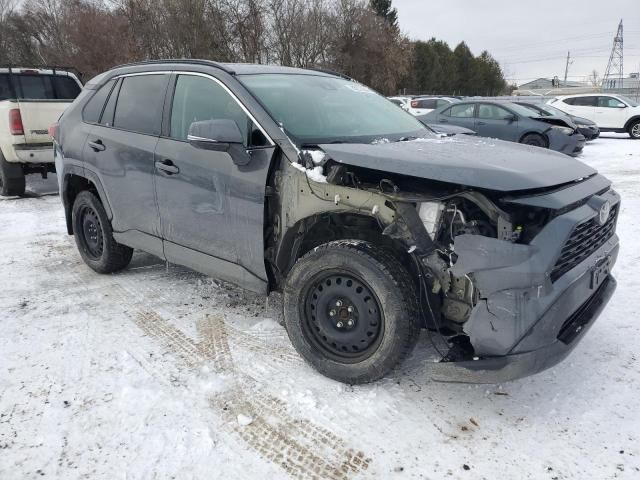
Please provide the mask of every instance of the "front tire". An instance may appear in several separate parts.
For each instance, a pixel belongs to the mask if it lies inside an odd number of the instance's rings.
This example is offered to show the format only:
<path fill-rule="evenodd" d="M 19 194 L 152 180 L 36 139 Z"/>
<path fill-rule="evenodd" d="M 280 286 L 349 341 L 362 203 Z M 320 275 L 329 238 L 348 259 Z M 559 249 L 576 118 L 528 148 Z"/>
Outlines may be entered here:
<path fill-rule="evenodd" d="M 74 234 L 79 253 L 86 264 L 98 273 L 112 273 L 123 269 L 129 264 L 133 254 L 133 249 L 124 245 L 119 244 L 114 240 L 112 227 L 101 201 L 92 193 L 88 191 L 82 191 L 77 196 L 74 202 L 72 212 L 72 221 Z"/>
<path fill-rule="evenodd" d="M 544 148 L 548 148 L 548 143 L 545 138 L 541 135 L 537 134 L 527 134 L 522 138 L 520 143 L 533 146 Z"/>
<path fill-rule="evenodd" d="M 640 120 L 637 120 L 631 124 L 628 129 L 628 133 L 631 138 L 634 139 L 640 139 Z"/>
<path fill-rule="evenodd" d="M 298 260 L 287 277 L 284 290 L 284 319 L 289 338 L 296 349 L 314 368 L 327 377 L 349 384 L 359 384 L 374 381 L 384 376 L 400 363 L 413 349 L 418 339 L 420 328 L 415 290 L 407 271 L 395 257 L 367 242 L 356 240 L 340 240 L 321 245 Z"/>
<path fill-rule="evenodd" d="M 26 186 L 25 177 L 24 173 L 20 164 L 12 163 L 7 162 L 0 151 L 0 196 L 20 196 L 24 195 Z"/>

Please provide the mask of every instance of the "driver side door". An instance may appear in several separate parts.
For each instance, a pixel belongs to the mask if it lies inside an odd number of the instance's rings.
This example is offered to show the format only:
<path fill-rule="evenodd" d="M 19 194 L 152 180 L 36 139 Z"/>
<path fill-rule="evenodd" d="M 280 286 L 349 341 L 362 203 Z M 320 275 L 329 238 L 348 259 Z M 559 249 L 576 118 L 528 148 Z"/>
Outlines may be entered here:
<path fill-rule="evenodd" d="M 597 96 L 597 102 L 596 113 L 598 125 L 607 128 L 623 128 L 626 120 L 627 115 L 626 111 L 627 105 L 621 101 L 614 97 L 608 96 Z"/>
<path fill-rule="evenodd" d="M 155 184 L 166 260 L 233 282 L 250 290 L 266 292 L 267 279 L 264 261 L 264 203 L 267 174 L 274 149 L 273 144 L 256 125 L 242 105 L 219 80 L 204 74 L 181 73 L 172 78 L 172 99 L 167 102 L 164 129 L 155 151 Z M 243 136 L 243 144 L 221 151 L 200 148 L 189 142 L 188 135 L 192 123 L 208 120 L 233 120 Z M 251 155 L 248 164 L 244 155 Z"/>
<path fill-rule="evenodd" d="M 517 116 L 501 106 L 481 102 L 478 106 L 477 117 L 475 127 L 476 131 L 480 136 L 500 139 L 510 141 L 518 141 L 519 139 Z"/>

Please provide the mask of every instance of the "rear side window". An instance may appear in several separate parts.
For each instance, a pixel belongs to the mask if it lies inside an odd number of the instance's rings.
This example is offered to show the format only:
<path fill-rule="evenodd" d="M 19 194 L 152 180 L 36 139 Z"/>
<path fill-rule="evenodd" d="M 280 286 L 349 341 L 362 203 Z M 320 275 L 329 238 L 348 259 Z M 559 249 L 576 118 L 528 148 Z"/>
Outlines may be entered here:
<path fill-rule="evenodd" d="M 577 106 L 596 106 L 597 102 L 597 97 L 594 96 L 590 97 L 575 97 L 562 100 L 567 104 Z"/>
<path fill-rule="evenodd" d="M 452 117 L 461 118 L 473 118 L 475 104 L 464 104 L 462 105 L 453 105 L 450 109 L 445 110 L 444 114 Z"/>
<path fill-rule="evenodd" d="M 111 80 L 97 91 L 87 103 L 83 111 L 83 121 L 90 123 L 98 123 L 106 101 L 115 83 L 115 80 Z"/>
<path fill-rule="evenodd" d="M 122 81 L 115 111 L 114 126 L 121 129 L 152 135 L 159 135 L 161 129 L 163 105 L 168 81 L 168 75 L 159 74 L 157 75 L 144 75 L 125 77 Z"/>
<path fill-rule="evenodd" d="M 484 119 L 502 120 L 511 115 L 510 112 L 501 107 L 495 105 L 487 104 L 480 104 L 478 111 L 478 117 Z"/>
<path fill-rule="evenodd" d="M 180 75 L 176 84 L 172 107 L 170 137 L 182 140 L 187 139 L 189 129 L 192 123 L 205 120 L 224 119 L 230 119 L 235 121 L 243 135 L 243 138 L 248 139 L 248 131 L 250 119 L 234 98 L 219 84 L 210 79 L 198 76 Z"/>

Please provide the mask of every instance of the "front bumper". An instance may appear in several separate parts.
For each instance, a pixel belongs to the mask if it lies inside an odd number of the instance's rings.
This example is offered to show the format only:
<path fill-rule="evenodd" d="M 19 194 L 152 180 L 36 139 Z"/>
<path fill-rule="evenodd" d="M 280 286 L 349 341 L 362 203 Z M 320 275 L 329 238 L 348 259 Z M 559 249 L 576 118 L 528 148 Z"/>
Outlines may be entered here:
<path fill-rule="evenodd" d="M 572 136 L 552 129 L 547 132 L 547 134 L 549 141 L 549 149 L 557 151 L 572 156 L 578 156 L 582 151 L 586 142 L 585 137 L 579 133 L 574 133 Z"/>
<path fill-rule="evenodd" d="M 594 125 L 595 126 L 579 126 L 578 129 L 580 133 L 584 136 L 587 141 L 590 141 L 595 139 L 599 137 L 600 133 L 599 129 L 598 127 Z"/>
<path fill-rule="evenodd" d="M 478 360 L 434 364 L 432 376 L 436 380 L 478 383 L 493 383 L 511 380 L 539 372 L 556 364 L 569 354 L 595 320 L 613 294 L 617 283 L 609 273 L 616 262 L 619 250 L 618 236 L 613 232 L 609 238 L 594 245 L 591 253 L 559 276 L 553 275 L 565 245 L 578 227 L 593 221 L 603 201 L 609 201 L 615 211 L 619 211 L 619 195 L 611 190 L 600 196 L 594 196 L 585 204 L 552 220 L 529 245 L 522 245 L 476 236 L 456 236 L 455 249 L 459 257 L 452 270 L 456 276 L 472 274 L 481 297 L 464 326 Z"/>

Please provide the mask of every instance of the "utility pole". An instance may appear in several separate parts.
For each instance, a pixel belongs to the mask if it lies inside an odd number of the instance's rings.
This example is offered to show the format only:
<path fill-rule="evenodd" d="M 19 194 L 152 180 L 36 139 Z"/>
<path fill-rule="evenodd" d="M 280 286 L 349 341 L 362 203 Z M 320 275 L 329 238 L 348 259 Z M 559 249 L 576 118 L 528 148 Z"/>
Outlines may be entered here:
<path fill-rule="evenodd" d="M 567 55 L 565 71 L 564 78 L 564 87 L 568 86 L 567 85 L 568 69 L 569 69 L 570 61 L 570 52 L 568 52 Z"/>

